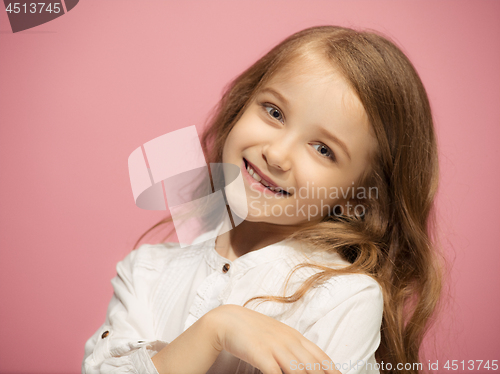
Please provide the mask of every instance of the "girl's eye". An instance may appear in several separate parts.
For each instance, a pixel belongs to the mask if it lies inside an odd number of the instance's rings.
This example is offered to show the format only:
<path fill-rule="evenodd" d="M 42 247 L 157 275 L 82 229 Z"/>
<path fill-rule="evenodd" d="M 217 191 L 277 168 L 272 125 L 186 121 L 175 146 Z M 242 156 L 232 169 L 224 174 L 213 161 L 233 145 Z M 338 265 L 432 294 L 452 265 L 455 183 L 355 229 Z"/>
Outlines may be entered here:
<path fill-rule="evenodd" d="M 284 121 L 284 117 L 279 109 L 269 104 L 265 103 L 264 103 L 262 104 L 261 104 L 264 109 L 272 118 L 277 120 L 283 123 Z"/>
<path fill-rule="evenodd" d="M 334 153 L 326 146 L 322 144 L 316 144 L 312 146 L 314 147 L 318 146 L 320 148 L 317 148 L 318 152 L 323 156 L 328 158 L 332 161 L 334 162 L 336 161 Z"/>

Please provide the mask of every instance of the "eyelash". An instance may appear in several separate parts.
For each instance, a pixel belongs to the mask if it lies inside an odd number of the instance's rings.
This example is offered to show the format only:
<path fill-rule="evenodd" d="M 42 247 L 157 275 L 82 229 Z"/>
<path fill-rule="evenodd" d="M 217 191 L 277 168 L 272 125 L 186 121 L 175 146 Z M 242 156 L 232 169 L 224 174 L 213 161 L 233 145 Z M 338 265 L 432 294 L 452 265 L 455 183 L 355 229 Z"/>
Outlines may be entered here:
<path fill-rule="evenodd" d="M 277 107 L 271 104 L 267 103 L 262 103 L 260 104 L 270 117 L 276 120 L 277 118 L 273 116 L 269 113 L 266 108 L 273 108 L 273 109 L 278 111 L 283 119 L 283 121 L 278 120 L 279 122 L 284 123 L 284 115 L 283 115 L 281 110 Z"/>
<path fill-rule="evenodd" d="M 321 147 L 325 147 L 328 151 L 330 154 L 330 156 L 326 156 L 320 153 L 321 156 L 325 157 L 333 162 L 336 162 L 336 159 L 334 154 L 333 151 L 330 150 L 330 148 L 323 144 L 316 144 L 314 145 L 319 145 Z"/>
<path fill-rule="evenodd" d="M 260 103 L 260 105 L 267 114 L 273 119 L 277 120 L 281 123 L 284 124 L 284 116 L 279 108 L 272 104 L 268 103 Z M 330 154 L 330 156 L 324 156 L 324 155 L 320 153 L 320 155 L 324 157 L 333 162 L 337 161 L 334 153 L 330 148 L 323 144 L 314 144 L 326 148 Z M 283 120 L 279 120 L 275 117 L 271 115 L 267 109 L 268 108 L 272 108 L 280 113 L 281 117 L 283 118 Z"/>

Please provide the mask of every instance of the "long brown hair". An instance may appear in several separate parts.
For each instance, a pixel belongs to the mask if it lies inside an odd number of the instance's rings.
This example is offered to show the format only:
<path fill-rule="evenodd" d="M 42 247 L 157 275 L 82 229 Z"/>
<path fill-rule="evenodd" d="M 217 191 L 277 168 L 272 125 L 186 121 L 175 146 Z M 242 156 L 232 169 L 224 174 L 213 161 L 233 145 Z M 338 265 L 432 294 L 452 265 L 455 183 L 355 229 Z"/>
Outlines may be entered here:
<path fill-rule="evenodd" d="M 437 191 L 439 174 L 437 146 L 430 106 L 425 89 L 413 65 L 395 44 L 377 33 L 332 26 L 319 26 L 302 30 L 285 39 L 230 83 L 208 121 L 208 125 L 201 138 L 202 145 L 208 163 L 221 163 L 223 146 L 229 133 L 256 93 L 273 75 L 296 57 L 317 55 L 328 59 L 349 83 L 363 105 L 378 141 L 378 148 L 369 171 L 358 183 L 377 188 L 378 198 L 364 201 L 365 213 L 362 217 L 328 215 L 317 225 L 296 231 L 291 237 L 320 251 L 336 252 L 352 264 L 342 269 L 301 263 L 295 269 L 313 266 L 319 271 L 305 281 L 291 297 L 259 296 L 246 301 L 260 300 L 292 303 L 298 300 L 311 288 L 338 274 L 355 273 L 367 274 L 378 281 L 383 291 L 384 307 L 380 345 L 376 353 L 377 361 L 392 364 L 392 370 L 387 370 L 387 364 L 382 372 L 395 372 L 397 363 L 410 364 L 422 362 L 419 356 L 422 341 L 436 313 L 442 287 L 442 271 L 441 260 L 435 238 L 436 224 L 434 198 Z M 152 229 L 170 221 L 170 217 L 161 221 L 143 234 L 136 244 Z M 411 369 L 396 370 L 403 373 L 419 373 L 413 364 Z"/>

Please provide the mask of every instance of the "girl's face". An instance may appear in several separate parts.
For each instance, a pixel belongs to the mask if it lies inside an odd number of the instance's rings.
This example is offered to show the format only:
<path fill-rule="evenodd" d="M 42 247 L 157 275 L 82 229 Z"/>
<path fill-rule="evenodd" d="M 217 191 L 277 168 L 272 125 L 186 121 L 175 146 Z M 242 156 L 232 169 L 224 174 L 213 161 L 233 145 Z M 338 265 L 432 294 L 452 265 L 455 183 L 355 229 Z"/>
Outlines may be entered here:
<path fill-rule="evenodd" d="M 313 223 L 332 213 L 331 208 L 339 204 L 344 214 L 362 213 L 362 208 L 348 203 L 354 191 L 356 197 L 361 190 L 354 188 L 354 183 L 368 167 L 370 154 L 376 150 L 377 143 L 361 103 L 345 80 L 328 62 L 319 60 L 302 60 L 279 72 L 256 95 L 229 134 L 223 150 L 223 162 L 240 166 L 245 185 L 248 209 L 247 221 L 262 222 L 284 225 L 300 225 L 307 222 Z M 271 191 L 270 186 L 276 186 L 287 192 Z M 351 211 L 346 211 L 349 204 Z"/>

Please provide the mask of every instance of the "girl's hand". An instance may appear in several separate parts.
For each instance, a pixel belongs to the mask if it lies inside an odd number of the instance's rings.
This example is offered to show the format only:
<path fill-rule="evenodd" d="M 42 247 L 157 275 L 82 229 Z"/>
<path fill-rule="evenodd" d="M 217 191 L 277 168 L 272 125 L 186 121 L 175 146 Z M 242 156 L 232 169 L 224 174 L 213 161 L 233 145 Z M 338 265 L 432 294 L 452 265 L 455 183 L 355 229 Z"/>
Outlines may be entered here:
<path fill-rule="evenodd" d="M 304 337 L 300 332 L 289 326 L 261 313 L 236 305 L 224 305 L 214 309 L 206 314 L 217 327 L 217 333 L 215 347 L 218 351 L 224 350 L 257 368 L 265 374 L 305 374 L 342 374 L 333 368 L 329 365 L 332 360 L 315 344 Z M 309 362 L 309 369 L 305 369 Z"/>

